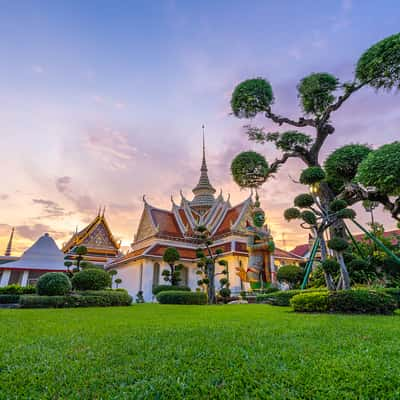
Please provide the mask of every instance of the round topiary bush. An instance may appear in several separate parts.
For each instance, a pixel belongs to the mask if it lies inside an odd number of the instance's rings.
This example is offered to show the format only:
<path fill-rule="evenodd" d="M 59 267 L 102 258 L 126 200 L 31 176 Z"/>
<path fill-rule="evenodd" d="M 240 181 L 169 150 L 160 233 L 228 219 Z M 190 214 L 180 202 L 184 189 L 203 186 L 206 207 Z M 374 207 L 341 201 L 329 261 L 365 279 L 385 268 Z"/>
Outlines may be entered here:
<path fill-rule="evenodd" d="M 273 102 L 274 98 L 272 88 L 269 82 L 262 78 L 256 78 L 247 80 L 246 80 L 237 85 L 232 94 L 231 101 L 231 108 L 235 116 L 241 118 L 251 118 L 255 116 L 260 112 L 265 112 Z"/>
<path fill-rule="evenodd" d="M 314 203 L 314 201 L 313 196 L 307 193 L 303 193 L 295 197 L 294 202 L 294 204 L 296 207 L 303 208 L 309 207 L 313 205 Z"/>
<path fill-rule="evenodd" d="M 36 291 L 38 295 L 47 296 L 61 296 L 66 294 L 71 291 L 71 283 L 68 277 L 64 273 L 60 272 L 50 272 L 41 276 L 38 281 L 36 287 Z"/>
<path fill-rule="evenodd" d="M 301 217 L 307 224 L 311 225 L 315 225 L 317 221 L 316 216 L 312 211 L 306 210 L 302 212 L 301 213 Z"/>
<path fill-rule="evenodd" d="M 293 220 L 291 219 L 296 219 L 300 218 L 301 214 L 300 210 L 298 208 L 292 207 L 293 208 L 289 208 L 284 211 L 284 218 L 288 221 Z"/>
<path fill-rule="evenodd" d="M 238 154 L 231 163 L 231 171 L 234 181 L 242 188 L 257 188 L 263 184 L 267 179 L 269 175 L 269 167 L 267 162 L 263 155 L 253 151 L 249 151 Z"/>
<path fill-rule="evenodd" d="M 348 247 L 348 243 L 345 239 L 338 237 L 333 237 L 327 243 L 329 248 L 336 251 L 341 252 L 347 249 Z"/>
<path fill-rule="evenodd" d="M 333 200 L 329 205 L 329 207 L 330 211 L 335 212 L 339 211 L 346 208 L 348 204 L 347 203 L 345 200 L 337 199 L 335 200 Z"/>
<path fill-rule="evenodd" d="M 344 219 L 353 219 L 356 217 L 356 213 L 353 209 L 347 208 L 340 210 L 337 214 L 338 217 Z"/>
<path fill-rule="evenodd" d="M 303 170 L 300 176 L 300 183 L 307 185 L 311 185 L 319 182 L 325 179 L 325 173 L 322 169 L 322 168 L 316 166 L 314 167 L 310 167 Z"/>
<path fill-rule="evenodd" d="M 111 287 L 111 277 L 109 273 L 103 270 L 97 269 L 86 269 L 76 273 L 75 273 L 71 280 L 73 288 L 77 290 L 102 290 Z"/>

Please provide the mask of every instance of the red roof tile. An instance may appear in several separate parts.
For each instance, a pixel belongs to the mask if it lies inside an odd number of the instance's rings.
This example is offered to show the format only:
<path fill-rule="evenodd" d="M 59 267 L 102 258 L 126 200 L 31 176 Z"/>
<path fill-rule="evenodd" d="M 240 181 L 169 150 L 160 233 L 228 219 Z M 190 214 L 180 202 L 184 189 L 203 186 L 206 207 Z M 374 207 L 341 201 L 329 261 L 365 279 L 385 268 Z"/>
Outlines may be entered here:
<path fill-rule="evenodd" d="M 159 228 L 159 233 L 175 237 L 183 238 L 183 236 L 177 222 L 173 213 L 165 210 L 151 209 L 151 214 L 156 226 L 160 227 Z"/>
<path fill-rule="evenodd" d="M 239 216 L 243 206 L 243 203 L 239 205 L 230 209 L 229 209 L 220 225 L 215 233 L 215 236 L 220 235 L 227 233 L 231 231 L 231 227 L 237 220 Z"/>

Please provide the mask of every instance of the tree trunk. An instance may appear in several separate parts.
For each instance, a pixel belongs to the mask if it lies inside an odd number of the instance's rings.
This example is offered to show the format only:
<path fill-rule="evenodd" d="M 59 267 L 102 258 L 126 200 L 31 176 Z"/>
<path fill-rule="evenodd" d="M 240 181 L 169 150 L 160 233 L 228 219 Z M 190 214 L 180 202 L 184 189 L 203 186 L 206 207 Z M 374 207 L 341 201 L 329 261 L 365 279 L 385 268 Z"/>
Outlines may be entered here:
<path fill-rule="evenodd" d="M 326 260 L 327 256 L 327 252 L 325 240 L 323 237 L 323 233 L 321 234 L 320 235 L 321 255 L 321 260 L 324 261 Z M 334 282 L 331 275 L 328 273 L 324 271 L 324 276 L 327 288 L 329 289 L 327 290 L 335 290 L 335 287 Z"/>
<path fill-rule="evenodd" d="M 207 264 L 207 274 L 209 281 L 207 288 L 208 300 L 208 304 L 216 304 L 215 284 L 214 280 L 215 276 L 215 265 L 212 261 Z"/>
<path fill-rule="evenodd" d="M 341 252 L 337 252 L 337 257 L 340 265 L 340 269 L 342 281 L 342 287 L 345 291 L 346 290 L 350 289 L 350 277 L 343 258 L 343 253 Z"/>

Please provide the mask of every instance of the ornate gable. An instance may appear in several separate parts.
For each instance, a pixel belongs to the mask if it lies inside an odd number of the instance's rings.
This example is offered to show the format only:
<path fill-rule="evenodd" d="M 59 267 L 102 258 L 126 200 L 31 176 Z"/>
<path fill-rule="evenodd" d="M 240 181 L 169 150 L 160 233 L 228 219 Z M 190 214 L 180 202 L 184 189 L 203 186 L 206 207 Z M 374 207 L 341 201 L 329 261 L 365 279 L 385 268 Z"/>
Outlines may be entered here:
<path fill-rule="evenodd" d="M 139 241 L 152 236 L 156 234 L 157 230 L 153 222 L 151 214 L 149 208 L 147 204 L 146 203 L 142 214 L 137 232 L 134 241 Z"/>
<path fill-rule="evenodd" d="M 89 248 L 114 249 L 115 247 L 113 242 L 110 238 L 110 235 L 104 223 L 100 222 L 88 235 L 82 242 L 81 244 Z"/>

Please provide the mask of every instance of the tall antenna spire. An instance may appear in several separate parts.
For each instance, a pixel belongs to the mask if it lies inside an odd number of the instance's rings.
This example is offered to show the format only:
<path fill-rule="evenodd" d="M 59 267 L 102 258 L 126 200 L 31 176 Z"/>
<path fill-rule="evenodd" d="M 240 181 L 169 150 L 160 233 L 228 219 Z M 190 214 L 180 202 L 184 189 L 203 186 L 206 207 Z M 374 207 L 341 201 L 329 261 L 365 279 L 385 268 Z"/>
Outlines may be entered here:
<path fill-rule="evenodd" d="M 207 169 L 205 155 L 205 126 L 203 123 L 202 127 L 202 131 L 203 147 L 203 152 L 202 167 L 203 169 L 203 167 Z"/>
<path fill-rule="evenodd" d="M 7 245 L 6 250 L 4 254 L 4 256 L 11 256 L 12 250 L 12 244 L 15 228 L 13 227 L 11 231 L 10 237 Z"/>

